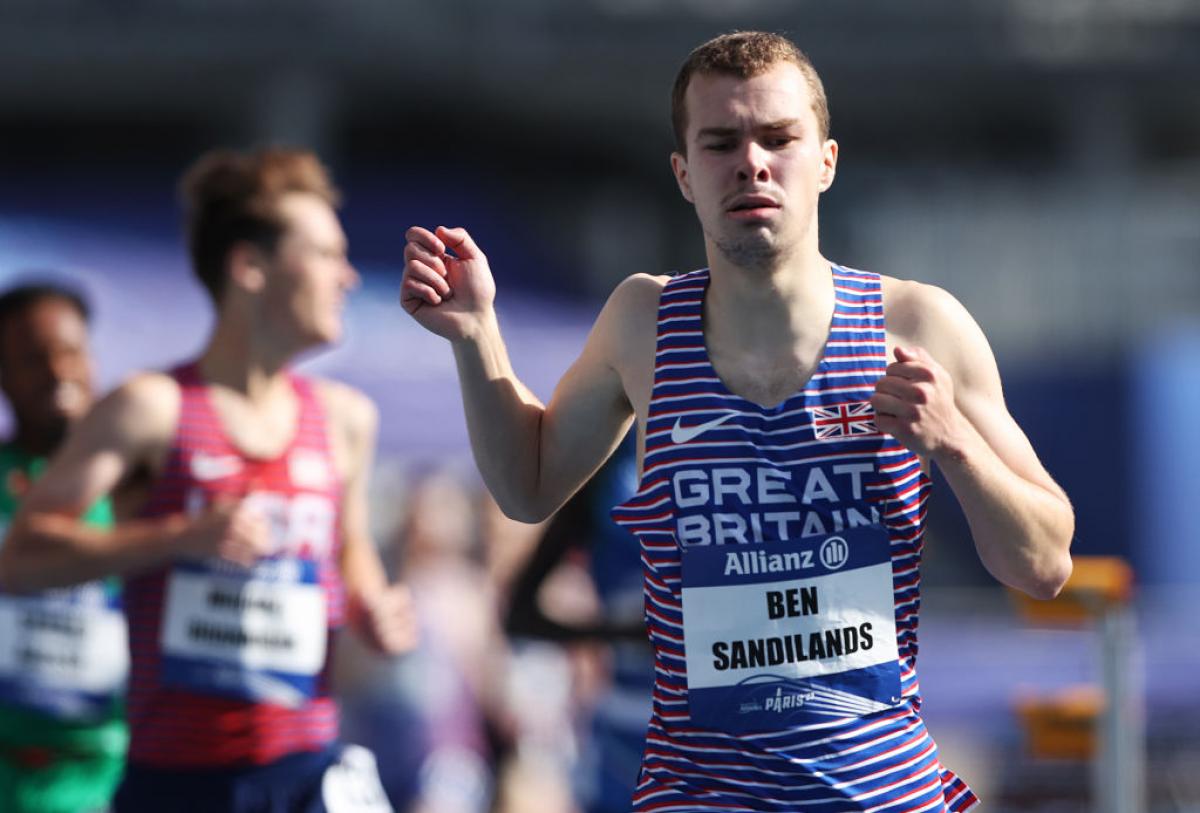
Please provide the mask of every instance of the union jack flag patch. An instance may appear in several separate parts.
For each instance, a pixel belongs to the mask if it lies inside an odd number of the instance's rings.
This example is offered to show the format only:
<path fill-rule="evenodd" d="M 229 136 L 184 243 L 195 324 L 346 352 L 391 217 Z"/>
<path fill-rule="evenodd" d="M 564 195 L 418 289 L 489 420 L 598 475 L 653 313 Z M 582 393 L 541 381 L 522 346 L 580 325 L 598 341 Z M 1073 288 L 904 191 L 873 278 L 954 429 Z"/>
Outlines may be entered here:
<path fill-rule="evenodd" d="M 869 436 L 879 434 L 874 419 L 873 407 L 868 401 L 832 405 L 825 407 L 810 407 L 815 440 L 826 441 L 840 438 Z"/>

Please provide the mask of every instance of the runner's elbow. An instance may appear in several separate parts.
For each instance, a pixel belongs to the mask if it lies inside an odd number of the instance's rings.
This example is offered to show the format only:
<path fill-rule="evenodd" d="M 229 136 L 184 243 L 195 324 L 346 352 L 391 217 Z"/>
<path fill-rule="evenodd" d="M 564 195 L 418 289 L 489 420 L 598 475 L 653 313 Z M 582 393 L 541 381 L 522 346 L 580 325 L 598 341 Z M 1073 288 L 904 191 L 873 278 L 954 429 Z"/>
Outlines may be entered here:
<path fill-rule="evenodd" d="M 1054 598 L 1063 590 L 1073 571 L 1073 562 L 1069 554 L 1064 553 L 1054 568 L 1043 581 L 1043 588 L 1047 594 L 1045 598 Z"/>
<path fill-rule="evenodd" d="M 544 476 L 536 479 L 532 477 L 519 482 L 514 478 L 498 483 L 491 490 L 502 512 L 511 519 L 528 524 L 538 524 L 548 519 L 561 508 L 575 490 L 563 486 L 564 480 L 561 476 L 549 477 Z"/>
<path fill-rule="evenodd" d="M 510 519 L 521 523 L 534 524 L 542 522 L 555 512 L 563 501 L 558 495 L 549 493 L 545 488 L 534 482 L 534 478 L 519 478 L 510 473 L 506 475 L 485 477 L 487 488 L 501 512 Z"/>
<path fill-rule="evenodd" d="M 536 499 L 530 498 L 507 497 L 502 499 L 499 495 L 494 495 L 501 512 L 511 520 L 527 524 L 537 524 L 548 518 L 553 512 L 553 507 L 548 508 L 538 503 Z"/>
<path fill-rule="evenodd" d="M 1064 554 L 1053 561 L 1045 564 L 1030 575 L 1029 579 L 1019 588 L 1037 600 L 1050 600 L 1056 598 L 1065 586 L 1073 570 L 1073 564 L 1069 554 Z"/>

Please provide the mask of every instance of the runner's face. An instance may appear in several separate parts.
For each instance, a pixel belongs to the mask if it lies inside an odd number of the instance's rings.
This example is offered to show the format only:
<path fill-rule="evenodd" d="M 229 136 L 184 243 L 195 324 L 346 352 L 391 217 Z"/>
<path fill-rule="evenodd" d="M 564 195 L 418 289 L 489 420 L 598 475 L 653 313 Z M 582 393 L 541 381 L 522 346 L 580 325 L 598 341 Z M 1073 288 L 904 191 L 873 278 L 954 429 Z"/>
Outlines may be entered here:
<path fill-rule="evenodd" d="M 2 387 L 18 420 L 27 426 L 42 431 L 62 431 L 66 424 L 82 415 L 91 405 L 93 398 L 93 372 L 88 341 L 87 324 L 72 304 L 56 297 L 47 297 L 37 301 L 11 318 L 0 337 L 0 368 L 3 372 Z"/>
<path fill-rule="evenodd" d="M 816 235 L 818 197 L 833 181 L 837 155 L 837 143 L 821 137 L 809 86 L 798 66 L 783 61 L 761 74 L 747 79 L 715 74 L 698 74 L 692 78 L 686 93 L 688 125 L 686 135 L 688 155 L 673 154 L 672 165 L 684 197 L 695 205 L 711 256 L 713 251 L 739 267 L 768 267 Z"/>
<path fill-rule="evenodd" d="M 358 284 L 359 277 L 347 258 L 347 240 L 337 216 L 331 206 L 318 196 L 307 193 L 292 193 L 281 198 L 279 208 L 287 226 L 271 259 L 265 294 L 267 318 L 281 330 L 296 334 L 296 341 L 303 345 L 318 345 L 336 341 L 342 334 L 342 312 L 346 293 Z"/>

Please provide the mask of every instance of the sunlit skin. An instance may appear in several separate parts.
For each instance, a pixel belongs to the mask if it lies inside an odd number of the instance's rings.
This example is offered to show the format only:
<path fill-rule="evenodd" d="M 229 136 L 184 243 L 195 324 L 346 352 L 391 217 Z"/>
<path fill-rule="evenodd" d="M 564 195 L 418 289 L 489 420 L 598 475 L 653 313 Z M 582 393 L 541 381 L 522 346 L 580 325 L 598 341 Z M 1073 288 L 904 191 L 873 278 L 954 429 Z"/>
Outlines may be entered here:
<path fill-rule="evenodd" d="M 70 423 L 84 414 L 93 401 L 94 372 L 90 353 L 87 323 L 77 309 L 66 299 L 49 296 L 35 301 L 28 307 L 11 315 L 0 336 L 0 385 L 14 413 L 15 431 L 12 440 L 18 448 L 35 455 L 48 455 L 60 444 Z"/>
<path fill-rule="evenodd" d="M 65 447 L 27 497 L 0 562 L 0 576 L 7 589 L 34 590 L 73 584 L 106 575 L 134 573 L 171 563 L 177 555 L 220 559 L 246 567 L 273 550 L 269 525 L 248 501 L 229 500 L 195 516 L 178 515 L 154 520 L 133 519 L 100 536 L 75 522 L 79 507 L 111 493 L 124 520 L 138 515 L 150 481 L 164 470 L 176 430 L 182 393 L 169 374 L 143 373 L 132 377 L 96 405 L 68 438 Z M 285 371 L 300 353 L 337 341 L 342 334 L 345 297 L 360 281 L 347 256 L 347 240 L 333 207 L 318 194 L 296 192 L 283 195 L 276 203 L 284 231 L 270 251 L 247 241 L 233 245 L 225 256 L 226 277 L 214 329 L 198 362 L 212 406 L 231 445 L 250 458 L 271 459 L 281 454 L 295 435 L 299 404 Z M 367 642 L 382 652 L 396 654 L 412 647 L 417 633 L 407 587 L 388 584 L 368 534 L 366 491 L 378 420 L 374 405 L 359 392 L 333 381 L 312 381 L 327 417 L 327 441 L 342 495 L 339 511 L 342 574 L 347 586 L 350 618 Z"/>
<path fill-rule="evenodd" d="M 700 74 L 692 78 L 685 97 L 687 108 L 687 156 L 677 152 L 671 156 L 672 168 L 683 196 L 694 205 L 704 233 L 710 263 L 765 270 L 779 269 L 790 260 L 817 251 L 817 198 L 833 184 L 839 146 L 831 139 L 823 138 L 813 106 L 811 90 L 801 70 L 791 63 L 781 63 L 762 74 L 746 79 L 716 74 Z"/>
<path fill-rule="evenodd" d="M 670 162 L 683 197 L 693 204 L 703 230 L 710 273 L 703 306 L 704 339 L 710 362 L 726 389 L 763 407 L 773 407 L 803 388 L 818 365 L 829 336 L 835 297 L 831 262 L 819 253 L 818 201 L 835 179 L 839 146 L 821 132 L 808 83 L 799 67 L 785 60 L 748 79 L 705 72 L 692 76 L 686 91 L 686 153 L 673 153 Z M 474 453 L 484 479 L 504 512 L 525 522 L 540 520 L 555 510 L 601 465 L 634 420 L 644 447 L 653 382 L 659 299 L 668 278 L 634 273 L 618 286 L 599 316 L 583 350 L 545 405 L 518 380 L 510 364 L 494 310 L 495 284 L 485 255 L 464 228 L 408 229 L 401 294 L 402 305 L 422 326 L 452 342 Z M 981 560 L 1001 582 L 1043 598 L 1058 593 L 1071 569 L 1069 549 L 1074 520 L 1069 501 L 1038 460 L 1030 444 L 1005 407 L 994 357 L 978 325 L 952 296 L 933 286 L 881 275 L 888 365 L 871 399 L 879 429 L 941 468 L 968 518 Z"/>
<path fill-rule="evenodd" d="M 332 207 L 319 196 L 307 193 L 291 193 L 281 198 L 278 205 L 279 214 L 287 225 L 272 254 L 259 258 L 264 272 L 260 278 L 243 280 L 249 290 L 257 294 L 253 323 L 257 340 L 278 346 L 282 352 L 292 353 L 337 341 L 343 332 L 342 315 L 346 294 L 359 284 L 359 277 L 348 258 L 348 243 L 340 222 Z"/>

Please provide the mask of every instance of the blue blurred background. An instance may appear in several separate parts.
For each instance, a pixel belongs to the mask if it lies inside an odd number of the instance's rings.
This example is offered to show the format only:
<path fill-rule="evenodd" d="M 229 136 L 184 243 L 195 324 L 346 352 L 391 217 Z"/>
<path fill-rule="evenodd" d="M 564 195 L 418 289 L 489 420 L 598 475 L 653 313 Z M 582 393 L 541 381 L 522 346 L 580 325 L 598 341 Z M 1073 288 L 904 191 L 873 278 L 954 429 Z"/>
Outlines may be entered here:
<path fill-rule="evenodd" d="M 689 0 L 452 0 L 442 3 L 294 0 L 8 0 L 0 5 L 0 284 L 33 270 L 52 269 L 81 281 L 95 302 L 95 347 L 106 387 L 137 368 L 164 366 L 201 348 L 211 319 L 205 296 L 189 274 L 180 236 L 174 184 L 185 165 L 210 146 L 280 142 L 313 147 L 332 167 L 346 198 L 344 221 L 364 284 L 350 302 L 346 341 L 302 366 L 364 388 L 382 407 L 376 522 L 381 545 L 402 551 L 409 506 L 395 496 L 416 494 L 429 471 L 450 472 L 465 492 L 475 492 L 450 351 L 405 318 L 396 301 L 404 230 L 409 224 L 467 226 L 488 254 L 500 285 L 500 316 L 518 373 L 544 398 L 574 357 L 609 290 L 628 273 L 686 270 L 704 263 L 699 231 L 670 174 L 669 88 L 678 65 L 694 45 L 726 29 L 765 28 L 789 33 L 811 57 L 824 78 L 841 155 L 838 180 L 822 202 L 822 249 L 838 263 L 943 285 L 966 305 L 988 334 L 1001 366 L 1009 406 L 1077 507 L 1076 553 L 1126 556 L 1137 572 L 1151 810 L 1200 810 L 1200 634 L 1195 623 L 1200 584 L 1200 165 L 1200 4 L 1194 0 L 866 0 L 844 3 Z M 993 800 L 988 809 L 1088 810 L 1086 765 L 1025 759 L 1013 698 L 1095 679 L 1095 645 L 1089 632 L 1037 632 L 1025 627 L 978 563 L 951 494 L 936 494 L 925 564 L 926 606 L 921 667 L 929 721 L 947 762 Z M 596 699 L 566 699 L 563 719 L 576 733 L 560 810 L 598 809 L 579 788 L 587 765 L 586 719 Z M 484 806 L 528 810 L 499 791 L 511 777 L 489 759 Z M 492 568 L 484 537 L 487 509 L 469 501 L 475 539 L 468 560 Z M 499 579 L 495 615 L 507 605 Z M 1032 801 L 1013 789 L 1035 787 Z"/>

